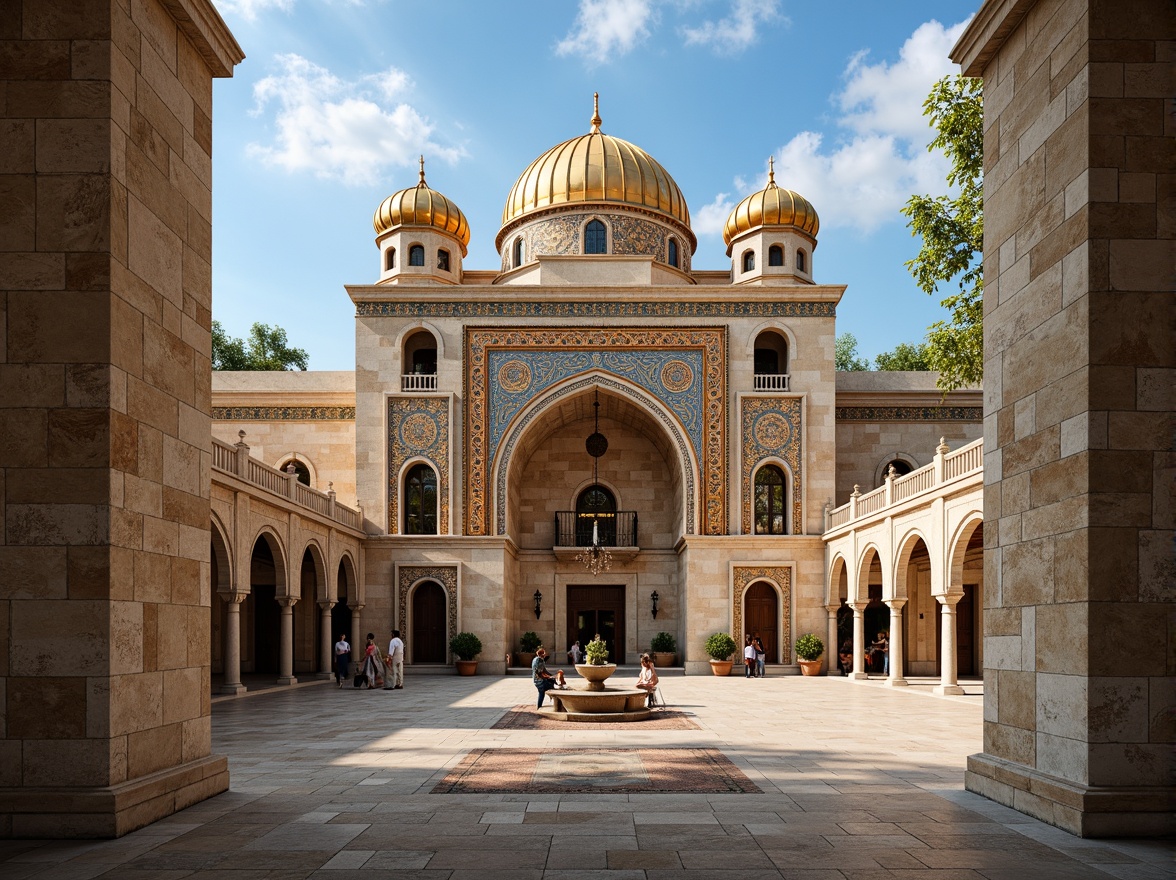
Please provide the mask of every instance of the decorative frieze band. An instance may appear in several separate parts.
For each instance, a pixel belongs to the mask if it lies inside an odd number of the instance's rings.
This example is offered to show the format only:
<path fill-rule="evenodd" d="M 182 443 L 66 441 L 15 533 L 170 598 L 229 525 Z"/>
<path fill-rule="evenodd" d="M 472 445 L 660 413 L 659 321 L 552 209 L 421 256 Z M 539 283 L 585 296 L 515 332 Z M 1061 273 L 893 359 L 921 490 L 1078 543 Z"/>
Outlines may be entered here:
<path fill-rule="evenodd" d="M 288 420 L 311 421 L 325 420 L 338 421 L 353 421 L 355 417 L 355 406 L 300 406 L 254 407 L 234 406 L 236 407 L 212 407 L 212 418 L 216 420 L 259 421 L 273 421 Z"/>
<path fill-rule="evenodd" d="M 959 421 L 980 422 L 983 417 L 983 407 L 949 406 L 929 406 L 925 407 L 903 406 L 866 407 L 840 406 L 835 408 L 835 417 L 837 421 L 928 421 L 932 422 Z"/>
<path fill-rule="evenodd" d="M 831 302 L 786 301 L 752 302 L 745 301 L 717 302 L 660 301 L 656 302 L 611 302 L 593 301 L 553 302 L 536 300 L 484 302 L 455 301 L 441 302 L 361 301 L 355 303 L 358 317 L 468 318 L 504 317 L 567 318 L 726 318 L 749 317 L 772 318 L 817 317 L 835 318 L 836 304 Z"/>

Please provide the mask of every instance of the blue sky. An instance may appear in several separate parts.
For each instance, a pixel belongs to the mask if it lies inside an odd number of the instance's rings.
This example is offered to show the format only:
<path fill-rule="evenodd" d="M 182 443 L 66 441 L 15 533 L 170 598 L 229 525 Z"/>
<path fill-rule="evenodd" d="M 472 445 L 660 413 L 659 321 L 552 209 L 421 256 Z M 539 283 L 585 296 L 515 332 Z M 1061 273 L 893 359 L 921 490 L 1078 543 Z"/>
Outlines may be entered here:
<path fill-rule="evenodd" d="M 354 317 L 343 285 L 374 282 L 379 268 L 370 218 L 384 196 L 416 182 L 417 156 L 424 153 L 428 182 L 458 204 L 470 221 L 472 236 L 466 268 L 496 268 L 494 244 L 506 195 L 520 172 L 545 149 L 588 130 L 594 90 L 600 92 L 602 130 L 642 146 L 671 173 L 687 198 L 699 243 L 694 268 L 729 268 L 720 232 L 731 206 L 766 181 L 768 156 L 775 155 L 777 182 L 809 198 L 822 220 L 813 268 L 817 282 L 849 285 L 838 312 L 838 332 L 852 331 L 866 357 L 924 336 L 927 325 L 943 316 L 938 299 L 918 290 L 902 264 L 919 249 L 898 210 L 912 192 L 943 192 L 946 161 L 925 151 L 931 136 L 920 106 L 932 82 L 955 69 L 946 56 L 978 0 L 865 0 L 799 3 L 792 0 L 455 0 L 427 3 L 394 0 L 214 0 L 247 55 L 233 78 L 214 85 L 214 315 L 232 335 L 243 336 L 255 320 L 286 327 L 291 342 L 309 351 L 311 369 L 351 369 L 354 365 Z"/>

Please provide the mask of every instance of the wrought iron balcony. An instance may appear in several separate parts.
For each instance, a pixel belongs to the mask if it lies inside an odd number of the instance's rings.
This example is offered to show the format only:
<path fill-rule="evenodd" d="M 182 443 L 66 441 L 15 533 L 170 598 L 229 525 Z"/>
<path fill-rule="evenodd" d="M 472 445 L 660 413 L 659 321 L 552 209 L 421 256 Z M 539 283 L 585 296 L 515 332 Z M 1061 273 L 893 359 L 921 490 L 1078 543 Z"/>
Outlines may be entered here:
<path fill-rule="evenodd" d="M 637 547 L 638 516 L 636 511 L 621 511 L 593 514 L 577 515 L 576 511 L 557 511 L 555 517 L 556 547 L 586 547 L 592 544 L 594 523 L 596 525 L 599 542 L 603 547 Z"/>

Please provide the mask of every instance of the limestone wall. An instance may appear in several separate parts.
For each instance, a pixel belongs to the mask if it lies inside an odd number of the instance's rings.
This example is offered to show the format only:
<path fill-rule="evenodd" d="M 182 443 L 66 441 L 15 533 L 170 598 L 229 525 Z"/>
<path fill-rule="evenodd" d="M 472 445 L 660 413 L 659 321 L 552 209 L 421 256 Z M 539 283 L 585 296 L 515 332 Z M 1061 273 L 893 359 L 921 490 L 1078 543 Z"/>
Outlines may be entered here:
<path fill-rule="evenodd" d="M 894 421 L 842 421 L 837 422 L 837 489 L 835 507 L 847 503 L 856 483 L 864 494 L 880 485 L 886 475 L 879 476 L 879 469 L 896 458 L 912 461 L 916 469 L 932 462 L 941 437 L 945 438 L 950 448 L 955 449 L 982 437 L 982 422 Z"/>

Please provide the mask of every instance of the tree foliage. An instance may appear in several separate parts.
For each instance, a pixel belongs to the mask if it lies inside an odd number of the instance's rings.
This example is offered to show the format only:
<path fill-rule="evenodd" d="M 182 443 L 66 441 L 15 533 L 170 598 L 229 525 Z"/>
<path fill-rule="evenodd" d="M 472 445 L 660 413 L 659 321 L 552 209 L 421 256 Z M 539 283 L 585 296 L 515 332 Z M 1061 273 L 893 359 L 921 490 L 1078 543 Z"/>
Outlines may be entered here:
<path fill-rule="evenodd" d="M 937 133 L 929 145 L 929 151 L 943 150 L 953 165 L 946 179 L 955 195 L 913 195 L 902 210 L 913 233 L 923 239 L 918 256 L 905 264 L 920 288 L 929 294 L 936 292 L 940 284 L 956 279 L 960 291 L 941 300 L 951 314 L 950 320 L 932 324 L 927 337 L 927 357 L 932 369 L 940 371 L 939 387 L 944 391 L 981 383 L 983 363 L 982 322 L 982 263 L 979 258 L 983 245 L 982 184 L 983 160 L 982 81 L 957 75 L 942 78 L 933 87 L 924 104 L 924 113 Z"/>
<path fill-rule="evenodd" d="M 908 343 L 904 342 L 897 345 L 893 351 L 880 353 L 876 357 L 874 363 L 875 369 L 881 371 L 929 371 L 935 369 L 932 365 L 929 355 L 929 346 L 925 343 Z"/>
<path fill-rule="evenodd" d="M 861 371 L 868 370 L 870 365 L 868 360 L 860 357 L 858 350 L 858 341 L 852 333 L 846 332 L 835 337 L 835 369 L 841 371 Z"/>
<path fill-rule="evenodd" d="M 212 324 L 212 369 L 227 371 L 279 371 L 297 369 L 305 371 L 308 367 L 308 354 L 304 349 L 289 347 L 286 331 L 282 328 L 259 323 L 253 323 L 247 340 L 229 336 L 219 322 L 214 320 Z"/>

